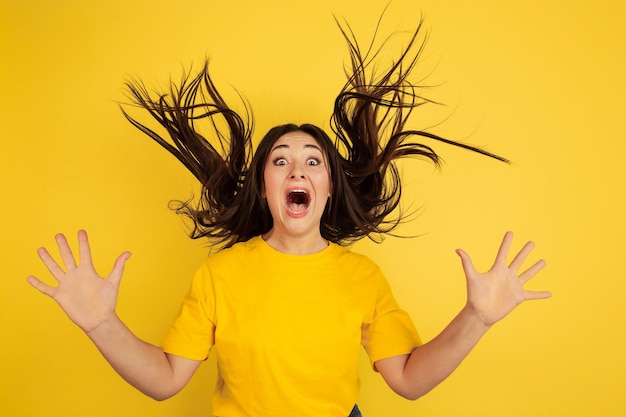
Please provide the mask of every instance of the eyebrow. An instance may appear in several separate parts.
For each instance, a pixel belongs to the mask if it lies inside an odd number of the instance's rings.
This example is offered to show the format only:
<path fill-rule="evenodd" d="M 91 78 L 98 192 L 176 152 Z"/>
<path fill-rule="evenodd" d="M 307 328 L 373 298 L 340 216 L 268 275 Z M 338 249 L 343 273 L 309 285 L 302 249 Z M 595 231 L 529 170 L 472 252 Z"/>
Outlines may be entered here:
<path fill-rule="evenodd" d="M 289 144 L 280 144 L 278 145 L 277 145 L 272 149 L 270 153 L 275 151 L 279 149 L 288 149 L 290 148 Z M 305 147 L 303 148 L 310 148 L 315 149 L 323 153 L 322 149 L 317 145 L 315 144 L 307 144 L 303 146 Z"/>

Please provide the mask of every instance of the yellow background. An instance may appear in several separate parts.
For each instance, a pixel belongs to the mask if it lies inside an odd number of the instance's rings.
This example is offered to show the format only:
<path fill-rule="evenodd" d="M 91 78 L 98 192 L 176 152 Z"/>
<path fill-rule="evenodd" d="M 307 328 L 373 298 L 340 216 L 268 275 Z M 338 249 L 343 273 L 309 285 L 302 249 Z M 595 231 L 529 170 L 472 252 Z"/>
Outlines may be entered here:
<path fill-rule="evenodd" d="M 528 238 L 538 242 L 534 259 L 545 256 L 549 266 L 528 287 L 553 290 L 552 300 L 525 304 L 493 329 L 451 378 L 417 403 L 395 396 L 370 369 L 364 354 L 361 366 L 364 385 L 359 403 L 366 417 L 403 416 L 621 416 L 626 412 L 624 334 L 625 135 L 624 125 L 626 12 L 623 1 L 528 0 L 523 2 L 430 0 L 393 0 L 386 16 L 383 32 L 414 27 L 423 13 L 431 37 L 420 72 L 434 86 L 428 96 L 445 103 L 416 117 L 414 127 L 436 126 L 434 132 L 482 146 L 514 160 L 512 167 L 466 152 L 436 144 L 447 163 L 440 173 L 424 163 L 410 162 L 402 166 L 407 184 L 406 203 L 422 209 L 419 217 L 399 232 L 423 236 L 409 240 L 388 238 L 382 246 L 361 242 L 354 249 L 368 254 L 383 267 L 401 305 L 409 311 L 425 340 L 436 335 L 464 303 L 464 280 L 454 248 L 464 247 L 482 270 L 489 266 L 502 235 L 508 228 L 517 232 L 517 248 Z M 52 281 L 34 253 L 39 246 L 53 247 L 55 232 L 66 232 L 74 243 L 77 228 L 88 229 L 100 272 L 107 272 L 115 256 L 125 249 L 133 251 L 122 285 L 118 313 L 139 336 L 157 344 L 178 308 L 192 273 L 207 253 L 202 243 L 187 239 L 181 220 L 166 208 L 169 200 L 188 197 L 197 186 L 180 164 L 129 125 L 118 110 L 124 79 L 139 75 L 149 86 L 162 87 L 183 68 L 211 56 L 215 81 L 230 95 L 232 84 L 250 100 L 257 116 L 257 136 L 277 123 L 308 121 L 326 126 L 334 97 L 343 83 L 342 64 L 348 54 L 331 15 L 348 18 L 359 38 L 366 43 L 387 0 L 313 1 L 142 1 L 0 0 L 0 116 L 1 264 L 0 319 L 2 323 L 0 386 L 0 416 L 208 416 L 215 371 L 214 357 L 202 366 L 187 388 L 175 398 L 159 404 L 141 395 L 120 379 L 54 303 L 29 287 L 24 278 L 31 273 Z"/>

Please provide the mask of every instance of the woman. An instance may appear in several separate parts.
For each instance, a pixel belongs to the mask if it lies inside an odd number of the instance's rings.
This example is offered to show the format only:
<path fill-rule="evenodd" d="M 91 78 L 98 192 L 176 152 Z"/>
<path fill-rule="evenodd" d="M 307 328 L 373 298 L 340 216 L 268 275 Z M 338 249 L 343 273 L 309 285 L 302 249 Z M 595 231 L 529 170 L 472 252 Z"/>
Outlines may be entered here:
<path fill-rule="evenodd" d="M 369 74 L 376 53 L 362 53 L 348 31 L 342 31 L 351 51 L 352 72 L 337 99 L 332 121 L 335 141 L 314 125 L 285 125 L 270 129 L 252 156 L 251 123 L 230 109 L 216 89 L 205 66 L 195 78 L 184 78 L 169 94 L 152 99 L 140 82 L 130 82 L 128 88 L 135 102 L 154 116 L 171 137 L 169 142 L 125 113 L 129 120 L 183 162 L 203 185 L 199 202 L 179 202 L 177 210 L 193 220 L 192 238 L 205 237 L 220 248 L 198 270 L 178 317 L 159 348 L 136 338 L 115 313 L 117 294 L 128 251 L 119 256 L 109 276 L 103 280 L 93 268 L 86 232 L 78 233 L 80 263 L 76 259 L 63 235 L 56 236 L 64 269 L 42 248 L 37 252 L 59 285 L 52 288 L 34 277 L 27 278 L 34 287 L 55 299 L 68 316 L 87 334 L 117 372 L 139 390 L 156 399 L 167 399 L 184 387 L 212 347 L 216 347 L 219 375 L 213 399 L 213 414 L 228 416 L 359 416 L 357 358 L 361 344 L 390 388 L 405 398 L 417 399 L 448 377 L 488 329 L 524 300 L 549 297 L 549 292 L 527 292 L 522 285 L 544 267 L 544 260 L 519 273 L 534 244 L 528 242 L 507 266 L 512 234 L 506 233 L 492 269 L 478 274 L 465 251 L 458 250 L 466 276 L 468 296 L 466 305 L 438 337 L 422 345 L 409 316 L 398 307 L 384 277 L 374 262 L 345 248 L 344 244 L 366 236 L 374 239 L 396 228 L 402 217 L 389 218 L 401 199 L 401 181 L 393 161 L 402 157 L 419 156 L 438 163 L 438 156 L 429 146 L 407 140 L 420 135 L 502 159 L 490 153 L 419 131 L 404 129 L 410 112 L 424 102 L 407 78 L 419 55 L 418 27 L 397 61 L 383 75 Z M 216 134 L 207 140 L 200 135 L 195 123 L 208 119 Z"/>

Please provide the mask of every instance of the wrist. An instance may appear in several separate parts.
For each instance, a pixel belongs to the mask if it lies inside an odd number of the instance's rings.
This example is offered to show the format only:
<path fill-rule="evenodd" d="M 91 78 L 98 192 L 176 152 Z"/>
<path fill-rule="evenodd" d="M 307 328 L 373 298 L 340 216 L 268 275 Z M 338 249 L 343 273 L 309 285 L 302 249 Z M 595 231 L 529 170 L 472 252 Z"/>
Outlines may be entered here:
<path fill-rule="evenodd" d="M 484 333 L 492 327 L 494 323 L 488 320 L 488 319 L 484 314 L 468 303 L 464 307 L 461 311 L 460 315 L 461 315 L 469 326 L 477 331 Z"/>
<path fill-rule="evenodd" d="M 89 325 L 82 328 L 86 335 L 92 339 L 100 337 L 106 334 L 111 332 L 115 327 L 117 323 L 121 323 L 119 318 L 114 311 L 113 313 L 104 317 L 96 322 L 90 323 Z"/>

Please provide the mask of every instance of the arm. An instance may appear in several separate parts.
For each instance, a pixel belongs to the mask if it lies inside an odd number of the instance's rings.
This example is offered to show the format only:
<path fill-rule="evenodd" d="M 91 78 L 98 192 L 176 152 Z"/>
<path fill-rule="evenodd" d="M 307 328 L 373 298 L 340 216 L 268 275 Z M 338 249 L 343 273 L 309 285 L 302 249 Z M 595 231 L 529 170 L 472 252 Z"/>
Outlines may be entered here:
<path fill-rule="evenodd" d="M 191 360 L 164 353 L 160 348 L 139 339 L 124 325 L 115 312 L 119 287 L 125 263 L 131 255 L 127 251 L 118 257 L 110 274 L 105 278 L 98 275 L 94 269 L 86 232 L 80 230 L 78 234 L 79 248 L 79 261 L 78 265 L 64 235 L 57 235 L 56 240 L 65 269 L 61 268 L 45 248 L 39 248 L 38 253 L 42 261 L 58 283 L 58 287 L 51 287 L 32 276 L 28 276 L 28 282 L 38 290 L 54 299 L 73 322 L 81 328 L 93 342 L 113 368 L 127 381 L 148 396 L 160 400 L 170 397 L 184 387 L 201 362 Z"/>
<path fill-rule="evenodd" d="M 389 386 L 400 395 L 409 399 L 416 399 L 428 392 L 450 375 L 458 366 L 492 325 L 506 316 L 518 305 L 527 300 L 549 298 L 551 293 L 527 291 L 523 288 L 524 284 L 545 266 L 545 261 L 540 260 L 518 276 L 518 271 L 534 247 L 532 242 L 527 243 L 508 266 L 506 264 L 513 235 L 509 231 L 504 237 L 494 264 L 490 270 L 484 273 L 477 273 L 469 257 L 463 250 L 456 250 L 461 259 L 467 282 L 467 303 L 461 311 L 441 333 L 429 342 L 414 350 L 411 354 L 393 357 L 378 361 L 374 364 Z"/>

